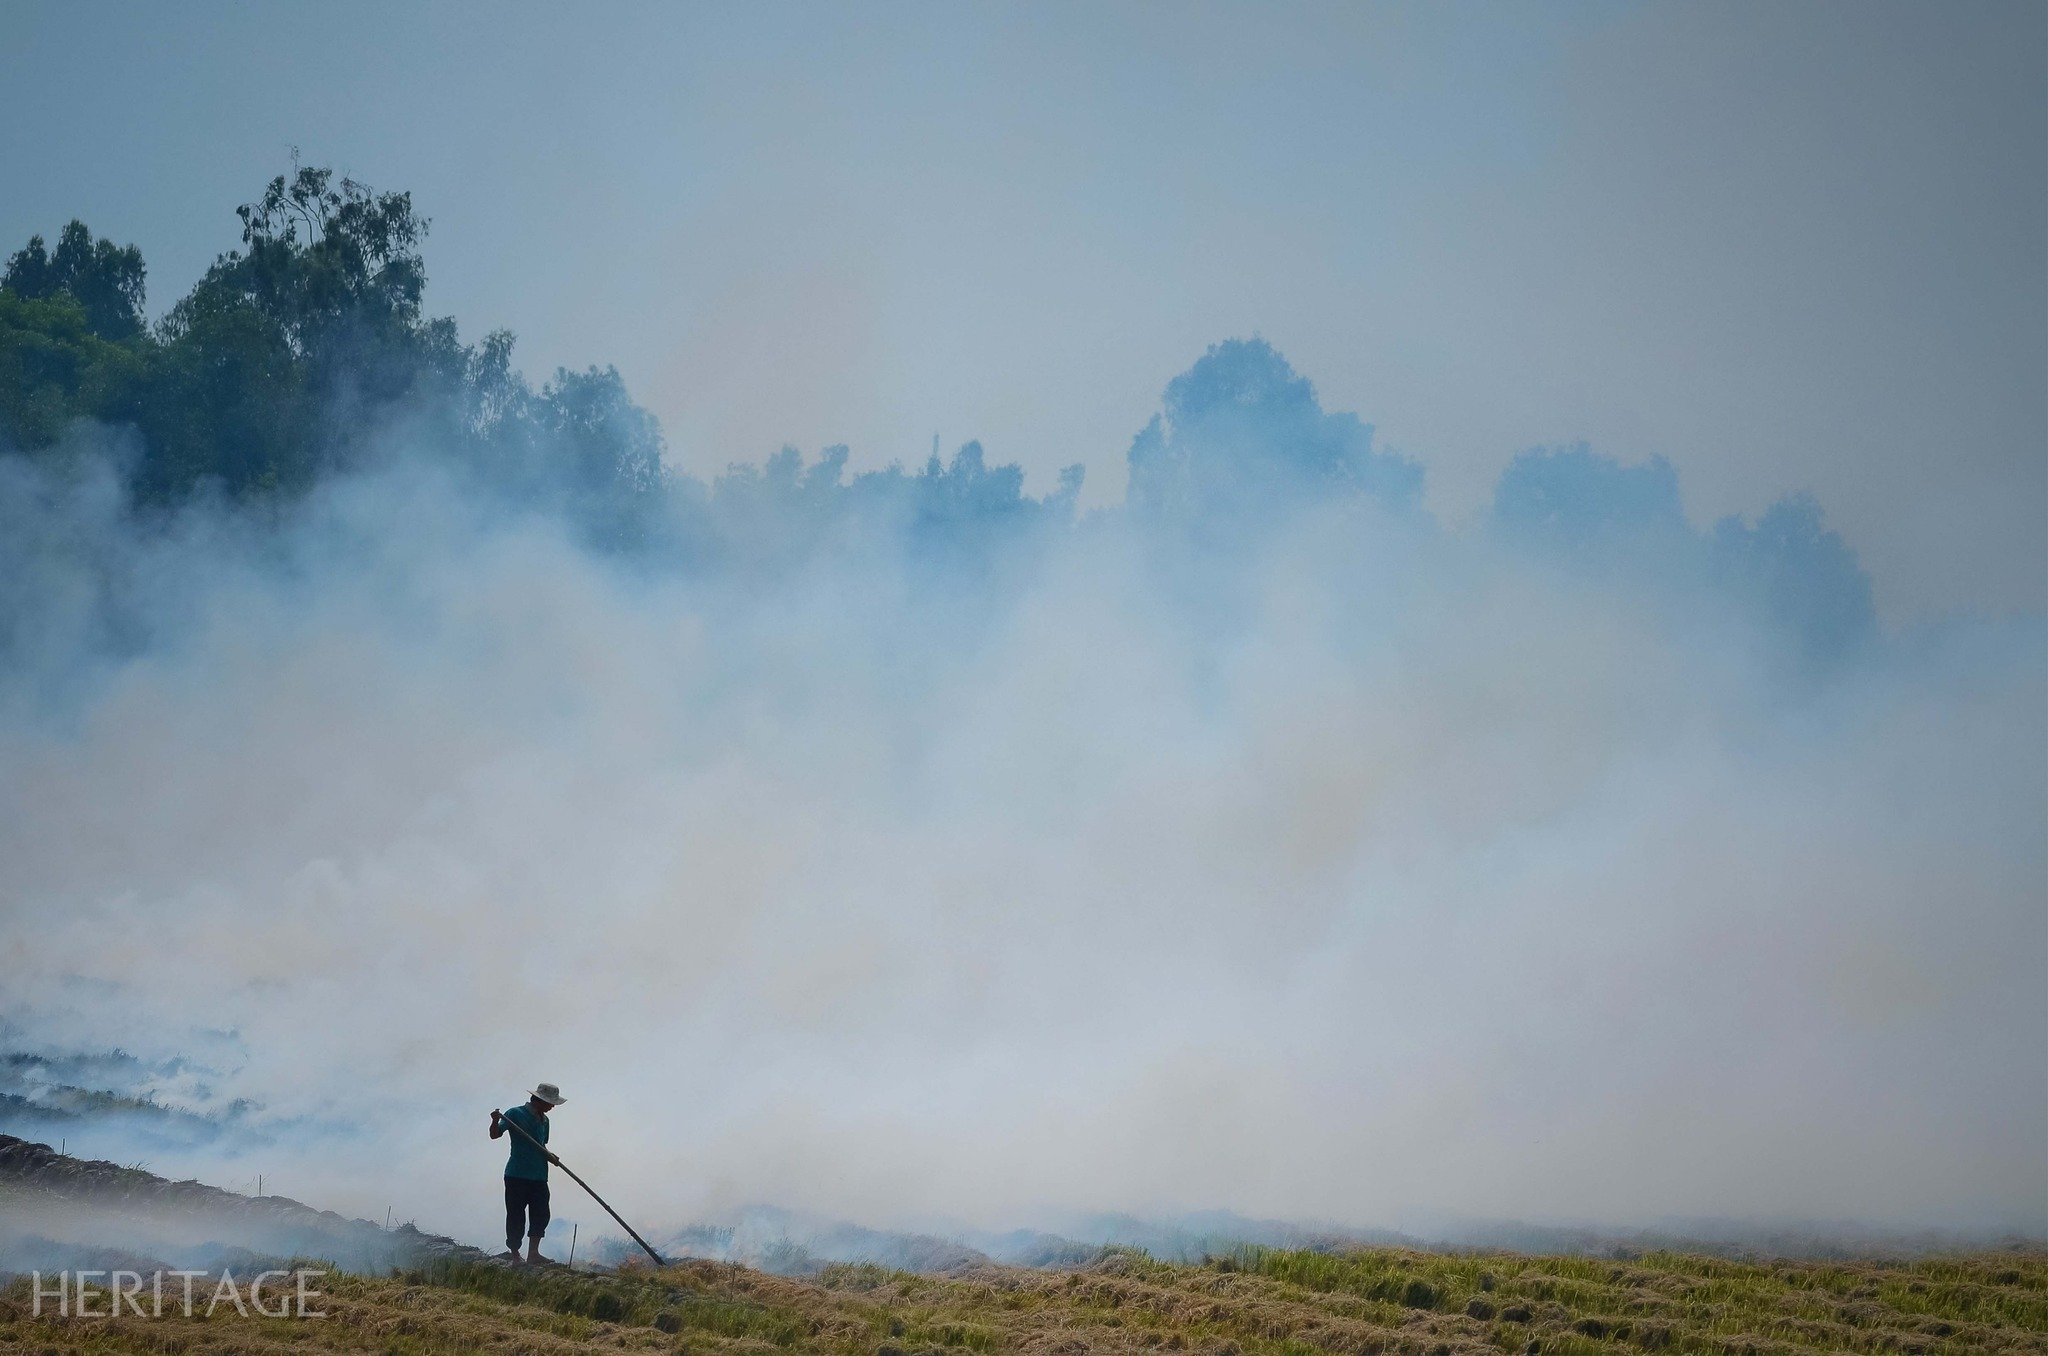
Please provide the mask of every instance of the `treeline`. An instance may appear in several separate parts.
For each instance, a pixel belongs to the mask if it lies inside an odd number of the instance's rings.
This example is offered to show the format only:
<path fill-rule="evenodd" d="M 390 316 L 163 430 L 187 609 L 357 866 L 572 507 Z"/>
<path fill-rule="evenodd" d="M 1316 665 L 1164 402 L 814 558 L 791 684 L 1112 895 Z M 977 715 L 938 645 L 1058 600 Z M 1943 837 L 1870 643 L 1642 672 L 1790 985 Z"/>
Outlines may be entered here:
<path fill-rule="evenodd" d="M 570 512 L 594 539 L 617 546 L 662 542 L 692 557 L 756 557 L 804 534 L 822 514 L 940 544 L 1070 513 L 1081 479 L 1075 466 L 1044 501 L 1025 498 L 1016 466 L 987 466 L 975 442 L 912 473 L 898 467 L 841 481 L 847 450 L 834 447 L 809 467 L 787 449 L 761 466 L 737 466 L 708 485 L 668 472 L 658 422 L 631 399 L 615 368 L 558 369 L 536 392 L 511 364 L 513 335 L 500 329 L 466 345 L 452 319 L 422 313 L 427 276 L 421 249 L 428 225 L 405 192 L 378 192 L 324 169 L 299 167 L 239 209 L 240 247 L 221 254 L 196 286 L 153 325 L 144 314 L 146 268 L 139 249 L 96 238 L 83 222 L 72 221 L 51 250 L 39 235 L 10 257 L 0 281 L 0 452 L 49 449 L 80 418 L 135 431 L 139 448 L 129 479 L 137 503 L 167 507 L 201 494 L 237 501 L 299 495 L 324 478 L 402 448 L 466 468 L 479 488 Z"/>
<path fill-rule="evenodd" d="M 240 209 L 241 247 L 220 255 L 201 280 L 153 326 L 144 313 L 146 270 L 139 249 L 98 238 L 77 220 L 65 227 L 52 251 L 39 236 L 10 257 L 0 281 L 0 441 L 31 451 L 56 443 L 72 420 L 84 418 L 137 429 L 142 447 L 133 490 L 143 502 L 172 503 L 203 489 L 236 498 L 301 492 L 325 475 L 360 463 L 399 419 L 419 420 L 437 445 L 506 476 L 623 504 L 659 488 L 661 437 L 653 419 L 630 400 L 615 369 L 560 370 L 536 393 L 510 365 L 511 335 L 500 330 L 474 345 L 460 342 L 454 321 L 421 312 L 426 273 L 420 250 L 427 227 L 407 193 L 376 192 L 324 169 L 299 168 Z"/>
<path fill-rule="evenodd" d="M 221 254 L 194 288 L 153 325 L 146 315 L 143 255 L 71 222 L 51 250 L 39 236 L 11 256 L 0 279 L 0 452 L 50 449 L 77 419 L 135 431 L 130 492 L 144 510 L 206 497 L 238 502 L 292 499 L 323 480 L 401 451 L 460 467 L 473 488 L 567 513 L 587 539 L 696 565 L 756 568 L 810 560 L 832 542 L 890 543 L 910 560 L 944 560 L 944 577 L 971 579 L 1038 527 L 1070 522 L 1082 482 L 1077 464 L 1041 499 L 1027 497 L 1016 465 L 987 465 L 980 444 L 966 443 L 951 458 L 846 477 L 847 449 L 835 446 L 807 464 L 793 449 L 702 482 L 668 471 L 658 422 L 631 400 L 615 368 L 558 369 L 537 391 L 510 365 L 514 337 L 501 329 L 466 345 L 452 319 L 423 314 L 425 222 L 406 193 L 375 191 L 324 169 L 296 168 L 239 209 L 240 247 Z M 1731 517 L 1702 534 L 1685 520 L 1674 471 L 1661 461 L 1630 467 L 1580 448 L 1522 453 L 1499 481 L 1487 535 L 1569 569 L 1659 595 L 1674 615 L 1729 599 L 1822 662 L 1854 652 L 1876 632 L 1868 581 L 1854 555 L 1804 496 L 1780 501 L 1753 524 Z M 1189 549 L 1162 556 L 1197 594 L 1220 595 L 1250 546 L 1317 505 L 1363 503 L 1428 530 L 1419 464 L 1375 447 L 1371 425 L 1321 408 L 1312 387 L 1270 346 L 1256 339 L 1222 342 L 1167 387 L 1160 414 L 1132 442 L 1124 521 Z"/>

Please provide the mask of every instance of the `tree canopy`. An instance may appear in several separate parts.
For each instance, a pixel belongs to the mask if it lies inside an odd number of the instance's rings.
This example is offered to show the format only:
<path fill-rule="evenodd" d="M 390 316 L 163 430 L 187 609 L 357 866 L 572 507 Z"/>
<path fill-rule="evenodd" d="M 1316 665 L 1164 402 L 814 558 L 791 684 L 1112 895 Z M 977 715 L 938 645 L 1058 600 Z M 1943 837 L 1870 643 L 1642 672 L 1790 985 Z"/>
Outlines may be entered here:
<path fill-rule="evenodd" d="M 328 476 L 365 467 L 400 443 L 455 462 L 491 493 L 540 500 L 569 515 L 590 540 L 620 547 L 667 542 L 675 559 L 771 569 L 802 562 L 827 542 L 894 540 L 953 579 L 978 578 L 1037 525 L 1072 521 L 1082 468 L 1068 467 L 1054 493 L 1029 499 L 1018 466 L 988 464 L 978 442 L 912 472 L 899 465 L 846 477 L 847 449 L 830 448 L 812 465 L 788 448 L 759 466 L 737 464 L 707 486 L 669 472 L 656 419 L 634 402 L 614 367 L 559 368 L 536 390 L 514 366 L 508 331 L 463 343 L 453 319 L 424 312 L 426 221 L 406 192 L 381 192 L 326 169 L 296 166 L 238 209 L 239 240 L 153 325 L 144 312 L 146 268 L 140 251 L 69 222 L 52 251 L 38 235 L 10 257 L 0 278 L 0 448 L 38 455 L 79 419 L 135 429 L 139 450 L 129 475 L 132 497 L 146 509 L 208 495 L 238 502 L 298 496 Z M 1224 592 L 1243 556 L 1317 504 L 1369 504 L 1386 520 L 1423 521 L 1421 465 L 1375 446 L 1372 426 L 1321 407 L 1313 388 L 1268 344 L 1256 339 L 1219 343 L 1166 388 L 1162 411 L 1131 444 L 1125 519 L 1187 548 L 1177 556 L 1195 593 Z M 1816 659 L 1850 653 L 1876 630 L 1868 579 L 1810 499 L 1792 497 L 1751 524 L 1732 518 L 1701 534 L 1685 520 L 1674 470 L 1659 460 L 1631 468 L 1581 447 L 1524 452 L 1499 480 L 1489 532 L 1535 558 L 1686 599 L 1710 590 L 1796 636 Z"/>
<path fill-rule="evenodd" d="M 614 369 L 561 370 L 536 393 L 510 365 L 511 335 L 499 331 L 470 346 L 459 339 L 455 322 L 423 313 L 426 272 L 421 250 L 429 225 L 405 192 L 379 192 L 324 168 L 296 167 L 237 210 L 241 237 L 154 326 L 144 316 L 145 268 L 140 249 L 95 236 L 83 221 L 66 225 L 53 252 L 39 235 L 11 257 L 0 283 L 0 442 L 32 453 L 56 442 L 75 418 L 135 427 L 141 438 L 134 490 L 144 502 L 172 503 L 202 490 L 236 498 L 301 492 L 327 473 L 360 464 L 395 421 L 413 419 L 431 426 L 436 446 L 508 480 L 569 486 L 611 515 L 662 485 L 662 440 L 654 418 L 632 403 Z"/>

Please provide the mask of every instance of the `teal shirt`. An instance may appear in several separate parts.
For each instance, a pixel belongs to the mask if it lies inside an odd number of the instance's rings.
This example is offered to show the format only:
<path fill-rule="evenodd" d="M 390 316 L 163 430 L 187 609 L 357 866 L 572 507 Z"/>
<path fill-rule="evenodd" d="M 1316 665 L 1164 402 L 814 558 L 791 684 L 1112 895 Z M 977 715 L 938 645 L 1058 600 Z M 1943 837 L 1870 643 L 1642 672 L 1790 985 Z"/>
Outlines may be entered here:
<path fill-rule="evenodd" d="M 504 1172 L 504 1177 L 543 1181 L 548 1178 L 548 1163 L 542 1151 L 513 1130 L 508 1129 L 505 1136 L 510 1142 L 510 1151 Z M 503 1119 L 523 1129 L 544 1145 L 548 1140 L 549 1126 L 546 1117 L 537 1114 L 527 1105 L 523 1103 L 503 1112 Z"/>

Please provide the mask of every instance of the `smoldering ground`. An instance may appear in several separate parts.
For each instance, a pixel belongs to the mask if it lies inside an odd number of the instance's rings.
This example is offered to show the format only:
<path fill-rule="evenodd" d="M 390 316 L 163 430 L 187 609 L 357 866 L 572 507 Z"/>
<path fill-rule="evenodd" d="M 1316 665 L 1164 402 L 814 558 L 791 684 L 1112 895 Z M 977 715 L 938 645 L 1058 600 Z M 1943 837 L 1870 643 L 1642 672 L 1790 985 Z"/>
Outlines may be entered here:
<path fill-rule="evenodd" d="M 2044 853 L 2048 666 L 2039 619 L 1966 619 L 1899 636 L 1876 631 L 1853 558 L 1800 503 L 1713 531 L 1685 522 L 1668 472 L 1566 451 L 1517 462 L 1489 520 L 1450 530 L 1415 507 L 1419 474 L 1246 345 L 1177 383 L 1164 421 L 1136 442 L 1129 504 L 1076 519 L 1070 497 L 1033 501 L 974 451 L 891 489 L 793 458 L 672 493 L 644 550 L 594 544 L 570 516 L 484 489 L 400 421 L 375 468 L 328 479 L 293 508 L 138 510 L 124 493 L 118 434 L 81 425 L 58 450 L 0 463 L 6 662 L 0 721 L 0 870 L 9 1044 L 48 1055 L 118 1048 L 146 1064 L 200 1051 L 209 1076 L 141 1091 L 199 1116 L 248 1099 L 232 1141 L 151 1144 L 152 1169 L 219 1180 L 264 1169 L 299 1199 L 490 1237 L 497 1158 L 483 1116 L 544 1077 L 564 1086 L 556 1147 L 633 1218 L 674 1224 L 765 1200 L 869 1222 L 1012 1226 L 1069 1211 L 1230 1209 L 1266 1216 L 1392 1226 L 1423 1213 L 1635 1223 L 1682 1214 L 2045 1230 Z"/>

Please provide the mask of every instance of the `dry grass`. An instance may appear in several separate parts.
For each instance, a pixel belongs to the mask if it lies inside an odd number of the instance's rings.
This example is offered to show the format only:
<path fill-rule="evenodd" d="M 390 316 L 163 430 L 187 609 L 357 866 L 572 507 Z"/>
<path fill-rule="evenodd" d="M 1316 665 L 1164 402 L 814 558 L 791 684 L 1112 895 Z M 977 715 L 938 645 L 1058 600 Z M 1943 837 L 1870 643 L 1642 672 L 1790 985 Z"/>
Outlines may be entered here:
<path fill-rule="evenodd" d="M 402 1353 L 741 1352 L 813 1351 L 878 1356 L 973 1352 L 1204 1352 L 1267 1356 L 1383 1352 L 1427 1353 L 1812 1352 L 2048 1352 L 2048 1253 L 2008 1252 L 1897 1263 L 1744 1263 L 1667 1253 L 1617 1261 L 1504 1254 L 1440 1255 L 1376 1249 L 1340 1254 L 1250 1249 L 1198 1266 L 1176 1266 L 1120 1251 L 1074 1272 L 992 1268 L 936 1278 L 854 1265 L 798 1281 L 707 1261 L 603 1277 L 464 1264 L 385 1278 L 331 1276 L 323 1283 L 325 1320 L 240 1318 L 223 1307 L 213 1319 L 33 1320 L 25 1283 L 0 1293 L 0 1353 L 261 1353 L 303 1349 Z"/>

